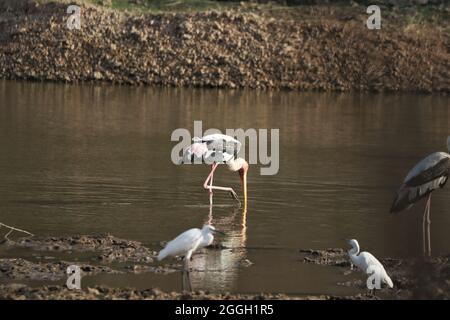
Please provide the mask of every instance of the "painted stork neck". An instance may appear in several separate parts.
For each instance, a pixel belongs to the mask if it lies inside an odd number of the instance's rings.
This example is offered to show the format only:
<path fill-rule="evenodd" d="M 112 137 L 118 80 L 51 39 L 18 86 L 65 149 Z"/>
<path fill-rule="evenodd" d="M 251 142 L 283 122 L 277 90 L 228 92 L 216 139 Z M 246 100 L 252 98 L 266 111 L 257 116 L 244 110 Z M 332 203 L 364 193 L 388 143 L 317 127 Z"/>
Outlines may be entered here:
<path fill-rule="evenodd" d="M 230 171 L 237 172 L 247 164 L 247 166 L 248 166 L 247 162 L 242 158 L 235 158 L 237 159 L 232 159 L 226 163 Z"/>
<path fill-rule="evenodd" d="M 242 158 L 238 158 L 236 159 L 231 159 L 227 164 L 228 168 L 232 171 L 234 172 L 238 172 L 240 177 L 243 190 L 244 198 L 244 209 L 246 212 L 247 208 L 247 174 L 249 166 L 246 160 Z"/>

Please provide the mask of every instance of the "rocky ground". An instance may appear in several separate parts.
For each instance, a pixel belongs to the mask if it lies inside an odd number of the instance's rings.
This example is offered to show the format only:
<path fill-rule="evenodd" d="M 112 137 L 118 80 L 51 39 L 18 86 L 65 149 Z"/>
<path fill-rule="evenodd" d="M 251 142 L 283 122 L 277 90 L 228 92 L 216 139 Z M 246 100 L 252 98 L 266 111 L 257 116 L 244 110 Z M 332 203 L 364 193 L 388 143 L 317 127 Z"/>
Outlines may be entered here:
<path fill-rule="evenodd" d="M 41 251 L 76 251 L 81 252 L 92 251 L 99 252 L 97 260 L 107 262 L 122 262 L 126 261 L 137 262 L 152 262 L 156 252 L 150 250 L 137 241 L 133 241 L 121 239 L 108 235 L 103 235 L 79 235 L 64 237 L 43 237 L 23 238 L 16 241 L 8 241 L 7 245 Z"/>
<path fill-rule="evenodd" d="M 157 266 L 152 264 L 156 252 L 150 250 L 138 242 L 122 239 L 109 235 L 78 235 L 61 237 L 32 237 L 3 241 L 0 245 L 3 252 L 20 249 L 36 253 L 33 259 L 17 258 L 0 258 L 0 299 L 209 299 L 377 299 L 383 298 L 394 299 L 450 299 L 450 256 L 427 259 L 419 259 L 403 260 L 386 258 L 381 260 L 394 282 L 394 289 L 383 289 L 381 295 L 372 296 L 365 290 L 365 278 L 358 270 L 350 271 L 350 264 L 345 251 L 341 249 L 311 250 L 299 250 L 304 263 L 312 263 L 326 267 L 341 268 L 343 273 L 356 273 L 352 280 L 336 285 L 358 287 L 364 293 L 351 296 L 317 295 L 313 296 L 290 296 L 282 294 L 246 294 L 214 293 L 201 291 L 191 292 L 164 292 L 156 288 L 141 290 L 130 288 L 110 288 L 102 285 L 75 290 L 70 290 L 59 283 L 67 278 L 66 270 L 69 265 L 76 264 L 81 268 L 82 275 L 140 273 L 152 272 L 165 274 L 180 271 L 181 267 L 180 261 Z M 56 258 L 58 253 L 72 254 L 91 253 L 85 262 L 81 261 L 71 262 Z M 40 281 L 40 285 L 30 285 L 28 281 Z M 47 285 L 42 285 L 43 280 Z"/>
<path fill-rule="evenodd" d="M 180 267 L 181 263 L 169 264 L 162 266 L 155 266 L 151 265 L 157 253 L 143 246 L 140 242 L 122 239 L 106 234 L 99 234 L 95 235 L 79 235 L 60 237 L 28 237 L 4 241 L 0 244 L 7 250 L 14 249 L 27 249 L 33 253 L 34 261 L 30 261 L 20 258 L 0 258 L 0 275 L 5 278 L 12 279 L 45 280 L 56 281 L 67 277 L 66 272 L 68 266 L 75 264 L 80 267 L 83 275 L 92 275 L 102 273 L 112 274 L 127 273 L 143 273 L 148 272 L 168 274 L 177 271 Z M 61 260 L 55 261 L 57 253 L 69 255 L 73 253 L 77 254 L 90 253 L 87 258 L 90 262 L 72 262 Z M 115 270 L 111 265 L 118 266 Z"/>
<path fill-rule="evenodd" d="M 394 283 L 394 290 L 389 289 L 389 296 L 396 299 L 450 299 L 450 255 L 446 256 L 429 258 L 403 259 L 405 260 L 398 259 L 386 258 L 380 260 Z M 325 266 L 339 267 L 344 269 L 346 273 L 354 272 L 359 273 L 360 271 L 356 269 L 350 272 L 350 264 L 346 251 L 339 249 L 313 250 L 309 249 L 307 250 L 300 250 L 304 263 L 312 263 Z M 338 285 L 366 288 L 366 280 L 365 276 L 361 276 L 361 278 L 344 283 Z"/>
<path fill-rule="evenodd" d="M 111 288 L 100 286 L 89 288 L 81 291 L 77 290 L 70 290 L 62 286 L 47 286 L 34 288 L 18 284 L 0 285 L 0 299 L 35 300 L 65 300 L 69 299 L 84 300 L 94 300 L 98 299 L 107 300 L 111 299 L 130 300 L 143 300 L 141 299 L 156 300 L 296 300 L 301 299 L 305 300 L 328 299 L 338 299 L 337 297 L 325 296 L 292 297 L 281 294 L 258 294 L 254 295 L 238 294 L 217 294 L 201 291 L 181 293 L 177 292 L 166 293 L 158 289 L 138 290 L 130 288 Z"/>
<path fill-rule="evenodd" d="M 0 284 L 0 299 L 141 299 L 280 299 L 296 299 L 282 294 L 258 294 L 252 295 L 230 294 L 220 294 L 200 291 L 192 292 L 163 292 L 156 288 L 137 290 L 133 288 L 111 288 L 103 286 L 88 287 L 82 290 L 69 290 L 66 286 L 58 284 L 52 285 L 37 285 L 31 286 L 21 282 L 30 280 L 52 282 L 67 279 L 66 271 L 68 266 L 75 264 L 80 267 L 82 275 L 107 274 L 142 273 L 150 272 L 167 274 L 181 270 L 181 263 L 177 262 L 158 266 L 151 265 L 156 254 L 138 242 L 122 239 L 109 235 L 76 235 L 61 237 L 29 237 L 3 241 L 0 245 L 4 251 L 22 249 L 35 253 L 33 261 L 20 258 L 0 258 Z M 55 255 L 59 253 L 73 254 L 90 253 L 88 262 L 69 262 L 56 259 Z M 331 298 L 324 296 L 322 297 L 302 297 L 307 299 L 320 298 Z"/>
<path fill-rule="evenodd" d="M 19 280 L 25 279 L 29 280 L 46 281 L 44 280 L 55 281 L 67 278 L 66 270 L 70 265 L 77 264 L 84 275 L 92 275 L 100 273 L 121 273 L 106 266 L 97 266 L 83 263 L 81 264 L 72 262 L 60 261 L 41 263 L 35 263 L 19 258 L 11 258 L 9 259 L 0 259 L 0 268 L 1 276 L 5 278 Z"/>
<path fill-rule="evenodd" d="M 0 78 L 71 82 L 84 81 L 104 81 L 122 84 L 140 84 L 235 88 L 278 88 L 302 90 L 450 92 L 450 67 L 449 2 L 439 2 L 426 8 L 410 6 L 382 5 L 382 30 L 368 30 L 365 25 L 367 17 L 365 5 L 352 2 L 348 5 L 306 5 L 291 7 L 243 4 L 242 8 L 218 11 L 171 13 L 159 13 L 113 10 L 107 6 L 97 6 L 81 3 L 81 30 L 68 30 L 67 25 L 67 3 L 53 2 L 40 3 L 30 0 L 0 1 Z"/>

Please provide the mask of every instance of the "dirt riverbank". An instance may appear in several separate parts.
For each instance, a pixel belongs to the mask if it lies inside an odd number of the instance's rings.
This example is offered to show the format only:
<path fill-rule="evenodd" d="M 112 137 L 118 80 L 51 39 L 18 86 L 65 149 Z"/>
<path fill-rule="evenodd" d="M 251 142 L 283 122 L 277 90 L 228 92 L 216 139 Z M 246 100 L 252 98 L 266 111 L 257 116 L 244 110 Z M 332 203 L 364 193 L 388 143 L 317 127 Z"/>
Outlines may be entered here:
<path fill-rule="evenodd" d="M 81 30 L 70 30 L 66 27 L 67 17 L 67 4 L 57 2 L 41 4 L 31 1 L 4 1 L 0 6 L 0 78 L 70 82 L 87 81 L 103 81 L 121 84 L 138 84 L 235 88 L 278 88 L 301 90 L 450 92 L 450 40 L 448 19 L 440 19 L 440 13 L 450 13 L 449 4 L 432 6 L 418 19 L 416 7 L 382 6 L 382 30 L 368 30 L 365 25 L 367 15 L 365 6 L 356 4 L 339 6 L 321 5 L 286 7 L 262 5 L 246 5 L 239 9 L 220 11 L 169 13 L 159 14 L 117 10 L 106 7 L 81 4 Z"/>
<path fill-rule="evenodd" d="M 342 249 L 308 250 L 299 250 L 304 263 L 313 263 L 325 268 L 340 268 L 342 273 L 349 277 L 348 281 L 335 285 L 359 288 L 360 293 L 350 296 L 318 295 L 292 296 L 273 293 L 243 294 L 219 293 L 201 291 L 189 292 L 164 292 L 157 288 L 151 287 L 147 289 L 123 288 L 111 288 L 101 284 L 87 287 L 80 290 L 70 290 L 62 284 L 67 277 L 66 270 L 69 265 L 75 264 L 80 267 L 82 276 L 102 274 L 113 276 L 127 274 L 157 273 L 163 275 L 180 271 L 182 267 L 180 260 L 169 260 L 161 265 L 154 265 L 155 252 L 136 241 L 120 239 L 110 235 L 76 235 L 61 237 L 43 237 L 23 238 L 13 241 L 5 241 L 0 244 L 0 249 L 4 256 L 0 258 L 0 299 L 366 299 L 450 299 L 450 256 L 436 257 L 429 259 L 399 259 L 385 258 L 381 260 L 394 283 L 394 289 L 382 289 L 380 294 L 373 296 L 369 294 L 365 286 L 365 277 L 356 270 L 350 271 L 350 265 L 346 252 Z M 21 249 L 23 256 L 13 258 L 8 252 Z M 63 254 L 75 261 L 69 262 L 59 256 Z M 106 251 L 108 259 L 103 259 Z"/>
<path fill-rule="evenodd" d="M 80 267 L 82 276 L 101 274 L 116 275 L 128 273 L 140 274 L 149 272 L 163 275 L 174 272 L 180 272 L 182 265 L 179 260 L 172 260 L 160 265 L 153 264 L 156 253 L 136 241 L 122 239 L 109 235 L 76 235 L 60 237 L 31 237 L 2 241 L 0 249 L 3 254 L 10 256 L 10 251 L 21 250 L 28 253 L 27 258 L 0 257 L 0 299 L 118 299 L 239 299 L 330 299 L 332 296 L 320 296 L 292 297 L 282 294 L 244 294 L 214 293 L 202 291 L 188 292 L 164 292 L 157 288 L 142 289 L 128 288 L 112 288 L 102 285 L 86 287 L 81 290 L 70 290 L 62 284 L 67 277 L 66 271 L 67 267 L 74 264 Z M 74 262 L 68 262 L 57 257 L 63 254 L 74 259 Z M 30 281 L 34 281 L 35 285 L 29 285 Z"/>
<path fill-rule="evenodd" d="M 380 259 L 380 260 L 394 283 L 394 289 L 385 289 L 388 293 L 388 297 L 394 299 L 450 299 L 450 255 L 440 257 L 403 259 L 385 258 Z M 308 249 L 299 251 L 303 256 L 303 262 L 315 264 L 330 267 L 338 267 L 342 269 L 344 274 L 350 274 L 354 273 L 357 277 L 344 283 L 339 283 L 337 285 L 357 287 L 363 290 L 366 288 L 366 277 L 356 268 L 350 270 L 351 265 L 346 251 L 339 248 L 334 248 L 323 250 L 314 250 Z"/>
<path fill-rule="evenodd" d="M 328 296 L 316 296 L 294 297 L 281 294 L 217 294 L 201 291 L 181 293 L 179 292 L 164 292 L 158 289 L 154 288 L 146 290 L 138 290 L 130 288 L 110 288 L 102 286 L 92 287 L 82 290 L 70 290 L 62 286 L 54 286 L 30 287 L 25 285 L 16 284 L 12 285 L 0 285 L 0 299 L 35 300 L 95 300 L 99 299 L 104 300 L 116 299 L 123 300 L 140 300 L 144 299 L 149 300 L 316 300 L 345 299 L 343 298 Z"/>

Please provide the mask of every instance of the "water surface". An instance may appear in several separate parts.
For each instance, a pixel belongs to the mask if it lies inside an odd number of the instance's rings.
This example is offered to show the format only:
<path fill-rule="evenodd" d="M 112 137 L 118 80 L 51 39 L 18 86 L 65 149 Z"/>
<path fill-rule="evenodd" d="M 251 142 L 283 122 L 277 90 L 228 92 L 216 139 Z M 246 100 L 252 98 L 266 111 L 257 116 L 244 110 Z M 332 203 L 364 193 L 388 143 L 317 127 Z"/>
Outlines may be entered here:
<path fill-rule="evenodd" d="M 395 191 L 410 168 L 425 155 L 435 151 L 445 151 L 450 125 L 449 97 L 435 95 L 393 94 L 342 94 L 183 89 L 98 85 L 77 85 L 0 81 L 0 213 L 2 222 L 29 230 L 37 235 L 52 235 L 104 233 L 140 241 L 158 251 L 160 241 L 170 239 L 188 228 L 200 226 L 209 219 L 208 195 L 201 187 L 209 169 L 205 166 L 175 166 L 170 159 L 170 152 L 175 143 L 170 141 L 172 130 L 179 128 L 193 129 L 194 120 L 203 120 L 203 128 L 257 128 L 280 128 L 280 170 L 276 176 L 260 176 L 258 166 L 251 166 L 249 173 L 249 208 L 245 216 L 227 194 L 216 193 L 211 221 L 228 235 L 218 239 L 227 249 L 210 249 L 196 256 L 193 262 L 195 272 L 191 275 L 194 289 L 240 292 L 284 292 L 292 294 L 333 293 L 352 293 L 352 289 L 338 286 L 337 282 L 349 280 L 341 269 L 302 264 L 298 249 L 306 248 L 346 247 L 341 238 L 357 238 L 364 249 L 380 257 L 412 257 L 421 253 L 420 220 L 423 204 L 404 214 L 392 216 L 388 213 Z M 434 254 L 449 253 L 450 218 L 446 206 L 450 199 L 450 190 L 435 192 L 432 203 L 432 245 Z M 85 279 L 84 284 L 101 283 L 142 288 L 156 286 L 166 290 L 179 290 L 179 274 L 165 275 L 140 275 L 100 276 Z M 234 187 L 241 193 L 238 175 L 220 167 L 215 177 L 215 184 Z M 241 265 L 247 259 L 254 263 L 250 268 Z"/>

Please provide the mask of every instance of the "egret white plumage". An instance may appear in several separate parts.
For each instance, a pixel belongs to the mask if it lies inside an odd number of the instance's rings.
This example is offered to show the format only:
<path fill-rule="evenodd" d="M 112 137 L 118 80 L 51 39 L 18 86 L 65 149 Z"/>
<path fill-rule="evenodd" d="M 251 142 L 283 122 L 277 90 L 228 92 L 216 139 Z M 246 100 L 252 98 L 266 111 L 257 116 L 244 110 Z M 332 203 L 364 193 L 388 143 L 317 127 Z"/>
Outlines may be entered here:
<path fill-rule="evenodd" d="M 191 258 L 192 254 L 197 250 L 201 248 L 205 247 L 213 243 L 215 233 L 224 234 L 217 230 L 211 225 L 204 225 L 202 229 L 194 228 L 188 230 L 182 233 L 174 239 L 167 243 L 164 249 L 159 252 L 157 259 L 160 261 L 169 256 L 184 256 L 185 262 L 185 270 L 188 266 L 188 262 Z"/>
<path fill-rule="evenodd" d="M 184 256 L 184 265 L 182 275 L 182 290 L 185 290 L 186 286 L 190 292 L 192 289 L 189 276 L 189 271 L 188 264 L 191 257 L 194 252 L 199 249 L 212 244 L 214 238 L 213 234 L 218 233 L 223 234 L 222 232 L 218 231 L 211 225 L 205 224 L 202 229 L 194 228 L 188 230 L 184 232 L 171 241 L 167 243 L 164 249 L 159 252 L 157 259 L 160 261 L 169 256 Z M 187 281 L 187 286 L 185 284 Z"/>
<path fill-rule="evenodd" d="M 425 255 L 431 256 L 431 224 L 430 213 L 431 195 L 434 190 L 444 187 L 448 179 L 450 172 L 450 154 L 443 152 L 435 152 L 420 161 L 407 175 L 398 191 L 391 208 L 391 213 L 394 213 L 409 209 L 422 198 L 426 197 L 426 203 L 422 221 L 423 233 L 423 250 Z M 450 135 L 447 140 L 447 147 L 450 152 Z"/>
<path fill-rule="evenodd" d="M 374 257 L 371 253 L 367 252 L 360 252 L 359 242 L 355 239 L 350 239 L 352 240 L 348 240 L 348 244 L 353 248 L 348 251 L 348 253 L 351 261 L 353 265 L 355 265 L 366 274 L 370 274 L 372 270 L 377 270 L 379 274 L 381 282 L 387 284 L 391 288 L 393 288 L 393 283 L 391 279 L 388 275 L 380 261 Z"/>
<path fill-rule="evenodd" d="M 211 170 L 203 185 L 204 189 L 209 190 L 210 202 L 211 206 L 213 203 L 213 190 L 217 190 L 228 191 L 235 200 L 240 201 L 235 191 L 229 187 L 213 186 L 213 176 L 216 169 L 219 164 L 227 164 L 229 170 L 239 173 L 243 190 L 244 202 L 244 211 L 247 207 L 247 174 L 249 166 L 245 159 L 238 157 L 238 155 L 241 145 L 239 141 L 230 136 L 222 134 L 211 134 L 200 138 L 196 137 L 193 139 L 194 143 L 185 150 L 181 163 L 205 163 L 211 165 Z"/>

